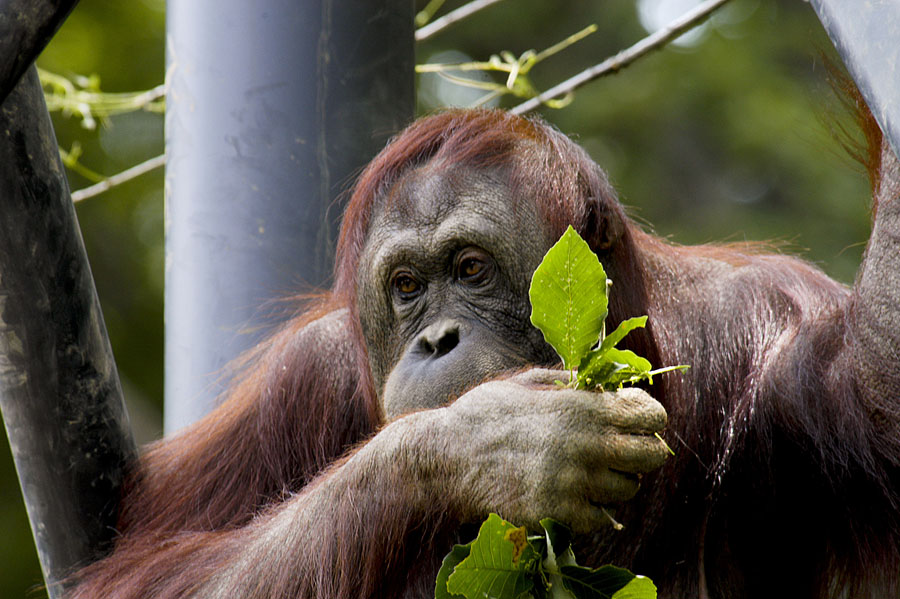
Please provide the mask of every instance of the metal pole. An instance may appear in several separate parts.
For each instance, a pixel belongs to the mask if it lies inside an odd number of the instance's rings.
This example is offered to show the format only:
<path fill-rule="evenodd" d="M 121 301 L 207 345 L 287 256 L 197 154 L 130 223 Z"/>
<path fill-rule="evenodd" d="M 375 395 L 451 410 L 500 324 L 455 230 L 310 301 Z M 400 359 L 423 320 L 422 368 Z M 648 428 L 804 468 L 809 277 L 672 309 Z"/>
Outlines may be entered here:
<path fill-rule="evenodd" d="M 206 414 L 220 390 L 218 382 L 225 364 L 259 340 L 260 330 L 268 324 L 259 307 L 268 301 L 327 283 L 341 206 L 334 200 L 358 171 L 414 114 L 413 0 L 259 0 L 170 0 L 167 6 L 168 60 L 166 208 L 166 432 L 170 432 Z"/>
<path fill-rule="evenodd" d="M 900 3 L 896 0 L 871 0 L 863 2 L 844 0 L 811 0 L 812 5 L 882 130 L 890 142 L 895 153 L 900 154 Z"/>
<path fill-rule="evenodd" d="M 59 28 L 76 4 L 78 0 L 4 0 L 0 9 L 0 104 L 4 100 Z"/>
<path fill-rule="evenodd" d="M 50 597 L 58 597 L 62 591 L 60 582 L 75 567 L 93 561 L 107 549 L 112 539 L 124 471 L 136 456 L 118 377 L 66 180 L 35 67 L 31 68 L 0 106 L 0 406 Z"/>

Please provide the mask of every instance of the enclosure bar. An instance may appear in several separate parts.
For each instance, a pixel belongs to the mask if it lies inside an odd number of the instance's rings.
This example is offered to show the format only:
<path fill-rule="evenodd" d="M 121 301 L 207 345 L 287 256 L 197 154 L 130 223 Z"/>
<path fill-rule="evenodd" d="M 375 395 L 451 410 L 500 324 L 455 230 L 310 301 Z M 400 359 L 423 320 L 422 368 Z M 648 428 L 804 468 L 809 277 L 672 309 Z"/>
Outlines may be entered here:
<path fill-rule="evenodd" d="M 258 0 L 169 0 L 167 7 L 167 38 L 168 88 L 166 122 L 166 335 L 165 430 L 171 432 L 207 413 L 220 391 L 226 363 L 257 342 L 286 306 L 276 300 L 328 284 L 342 203 L 338 196 L 391 136 L 414 117 L 413 1 L 409 0 Z"/>
<path fill-rule="evenodd" d="M 22 76 L 48 43 L 77 3 L 77 0 L 4 0 L 0 5 L 0 104 L 5 99 Z"/>
<path fill-rule="evenodd" d="M 873 0 L 865 2 L 857 2 L 845 0 L 811 0 L 812 5 L 882 130 L 888 138 L 895 153 L 900 154 L 900 4 L 894 0 Z"/>
<path fill-rule="evenodd" d="M 0 407 L 50 597 L 60 597 L 62 580 L 76 567 L 103 555 L 112 539 L 123 476 L 137 454 L 123 402 L 122 392 L 54 134 L 35 67 L 30 68 L 0 107 L 0 340 Z"/>

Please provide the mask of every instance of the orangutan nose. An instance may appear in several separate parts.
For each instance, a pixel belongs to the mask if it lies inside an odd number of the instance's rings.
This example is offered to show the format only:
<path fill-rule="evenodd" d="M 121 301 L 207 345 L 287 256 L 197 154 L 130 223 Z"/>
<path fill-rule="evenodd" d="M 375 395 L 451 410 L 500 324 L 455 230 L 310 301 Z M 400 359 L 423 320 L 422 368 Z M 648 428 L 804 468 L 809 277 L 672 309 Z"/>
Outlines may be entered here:
<path fill-rule="evenodd" d="M 459 344 L 460 338 L 460 327 L 458 322 L 447 319 L 443 319 L 430 325 L 423 330 L 417 341 L 417 346 L 422 353 L 434 358 L 439 358 L 449 353 Z"/>

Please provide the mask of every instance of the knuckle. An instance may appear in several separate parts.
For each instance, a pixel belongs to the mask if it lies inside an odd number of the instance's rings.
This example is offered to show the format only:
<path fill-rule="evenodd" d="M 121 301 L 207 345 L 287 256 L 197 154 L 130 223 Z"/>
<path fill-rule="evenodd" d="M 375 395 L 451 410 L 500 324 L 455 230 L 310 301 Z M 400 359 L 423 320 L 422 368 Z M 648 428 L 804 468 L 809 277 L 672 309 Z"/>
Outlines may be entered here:
<path fill-rule="evenodd" d="M 653 413 L 661 408 L 661 404 L 643 389 L 636 387 L 624 387 L 616 392 L 617 400 L 629 406 L 629 408 L 638 411 L 649 413 Z"/>
<path fill-rule="evenodd" d="M 551 479 L 544 487 L 551 492 L 560 492 L 564 493 L 581 488 L 584 484 L 584 479 L 583 472 L 578 468 L 571 465 L 563 468 L 554 476 L 548 477 Z"/>
<path fill-rule="evenodd" d="M 665 408 L 647 392 L 642 389 L 633 387 L 620 389 L 615 395 L 623 410 L 631 413 L 642 429 L 655 432 L 664 429 L 667 423 L 667 414 Z"/>
<path fill-rule="evenodd" d="M 524 385 L 552 385 L 557 380 L 567 382 L 569 378 L 569 373 L 565 371 L 543 368 L 533 368 L 524 372 L 518 373 L 507 380 Z"/>

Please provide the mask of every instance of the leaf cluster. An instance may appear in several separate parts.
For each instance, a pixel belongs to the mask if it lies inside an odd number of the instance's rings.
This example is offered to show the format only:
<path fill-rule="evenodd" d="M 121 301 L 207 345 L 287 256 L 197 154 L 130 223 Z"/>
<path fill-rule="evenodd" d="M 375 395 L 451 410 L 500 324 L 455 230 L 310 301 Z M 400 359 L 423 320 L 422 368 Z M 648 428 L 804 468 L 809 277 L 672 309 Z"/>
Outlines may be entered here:
<path fill-rule="evenodd" d="M 542 331 L 545 339 L 556 351 L 562 360 L 564 368 L 573 373 L 569 383 L 573 388 L 611 390 L 646 380 L 651 385 L 653 375 L 687 367 L 677 366 L 653 370 L 649 361 L 629 350 L 618 349 L 616 345 L 631 331 L 646 326 L 647 316 L 634 317 L 621 322 L 611 334 L 605 334 L 605 320 L 608 314 L 608 294 L 612 284 L 598 258 L 575 230 L 570 225 L 559 240 L 548 252 L 534 273 L 529 293 L 532 306 L 531 322 Z"/>
<path fill-rule="evenodd" d="M 525 99 L 536 97 L 539 93 L 529 77 L 530 70 L 540 62 L 558 53 L 597 31 L 597 25 L 592 24 L 561 41 L 539 52 L 528 50 L 517 57 L 512 52 L 502 51 L 498 54 L 492 55 L 488 61 L 481 61 L 451 64 L 421 64 L 416 66 L 416 73 L 435 73 L 461 86 L 479 88 L 488 92 L 471 106 L 479 106 L 504 95 L 511 95 L 518 98 Z M 503 84 L 490 81 L 481 81 L 460 77 L 452 73 L 465 71 L 497 72 L 506 73 L 506 80 Z M 573 100 L 573 94 L 569 93 L 553 99 L 547 99 L 544 104 L 552 108 L 563 108 Z"/>
<path fill-rule="evenodd" d="M 161 84 L 151 89 L 137 92 L 103 92 L 100 88 L 100 77 L 95 74 L 88 77 L 78 76 L 70 78 L 39 68 L 39 75 L 48 111 L 53 112 L 59 111 L 68 116 L 74 116 L 81 120 L 82 127 L 89 130 L 96 129 L 97 119 L 104 120 L 111 116 L 141 110 L 158 113 L 163 113 L 165 109 L 165 85 Z"/>
<path fill-rule="evenodd" d="M 656 597 L 656 588 L 650 580 L 610 565 L 595 569 L 578 566 L 571 548 L 571 533 L 566 527 L 550 519 L 541 520 L 544 535 L 528 536 L 525 527 L 518 528 L 493 513 L 481 526 L 477 539 L 466 545 L 456 545 L 444 560 L 436 582 L 436 599 L 471 599 L 488 597 L 499 599 L 648 599 Z M 611 334 L 605 334 L 605 320 L 608 314 L 608 293 L 611 283 L 597 257 L 571 225 L 545 256 L 533 275 L 529 294 L 532 307 L 531 320 L 562 359 L 564 368 L 571 372 L 569 386 L 586 389 L 615 389 L 644 380 L 652 383 L 652 375 L 687 367 L 683 366 L 652 370 L 649 360 L 615 346 L 630 332 L 646 325 L 647 315 L 624 320 Z"/>
<path fill-rule="evenodd" d="M 550 519 L 542 519 L 543 535 L 528 536 L 524 527 L 517 527 L 492 513 L 482 525 L 475 540 L 465 545 L 456 545 L 445 558 L 437 578 L 435 599 L 470 599 L 487 597 L 497 599 L 569 599 L 573 598 L 596 599 L 656 599 L 656 588 L 649 579 L 635 575 L 625 569 L 609 566 L 593 569 L 577 565 L 571 546 L 572 535 L 568 528 Z"/>

